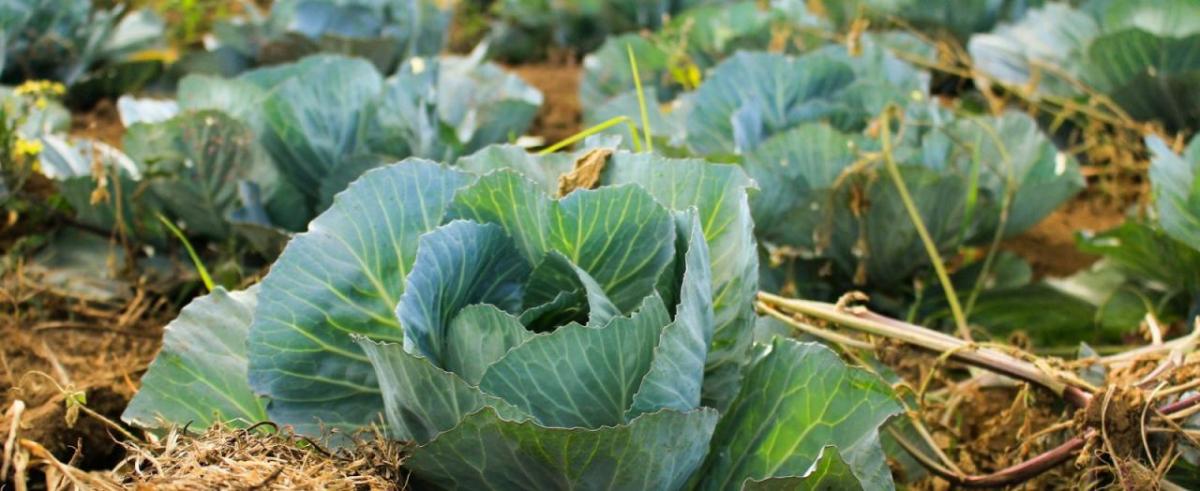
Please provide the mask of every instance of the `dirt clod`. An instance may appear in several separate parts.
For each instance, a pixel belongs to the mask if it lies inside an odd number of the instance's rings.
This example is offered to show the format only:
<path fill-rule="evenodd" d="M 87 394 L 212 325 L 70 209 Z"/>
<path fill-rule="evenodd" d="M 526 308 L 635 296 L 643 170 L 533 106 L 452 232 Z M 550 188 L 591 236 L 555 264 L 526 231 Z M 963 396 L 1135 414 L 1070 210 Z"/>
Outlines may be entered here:
<path fill-rule="evenodd" d="M 1141 456 L 1143 426 L 1140 422 L 1143 409 L 1146 403 L 1146 393 L 1140 389 L 1110 386 L 1107 392 L 1093 398 L 1090 404 L 1077 415 L 1076 420 L 1081 426 L 1101 429 L 1105 450 L 1111 452 L 1119 460 L 1135 459 Z"/>

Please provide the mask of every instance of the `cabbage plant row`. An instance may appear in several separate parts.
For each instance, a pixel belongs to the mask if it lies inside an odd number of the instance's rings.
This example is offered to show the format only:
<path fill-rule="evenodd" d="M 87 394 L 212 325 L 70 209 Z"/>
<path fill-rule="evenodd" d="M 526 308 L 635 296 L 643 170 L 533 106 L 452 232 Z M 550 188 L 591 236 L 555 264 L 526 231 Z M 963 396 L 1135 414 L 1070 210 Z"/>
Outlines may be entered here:
<path fill-rule="evenodd" d="M 757 234 L 774 267 L 764 268 L 764 286 L 775 289 L 792 286 L 809 296 L 834 297 L 847 290 L 867 289 L 882 310 L 898 314 L 910 308 L 917 280 L 929 274 L 931 261 L 905 208 L 897 183 L 885 172 L 880 134 L 881 116 L 889 106 L 899 109 L 899 117 L 886 122 L 895 137 L 889 152 L 937 249 L 948 257 L 965 247 L 986 247 L 1030 228 L 1084 187 L 1079 167 L 1072 156 L 1058 149 L 1029 116 L 1013 110 L 993 116 L 947 106 L 929 93 L 930 74 L 900 59 L 895 51 L 916 52 L 932 50 L 920 41 L 903 33 L 868 33 L 861 38 L 857 53 L 842 45 L 817 46 L 800 55 L 742 51 L 731 55 L 712 68 L 697 89 L 679 94 L 666 111 L 650 110 L 651 126 L 668 152 L 739 162 L 761 189 L 751 199 Z M 619 94 L 595 107 L 594 121 L 622 114 L 637 119 L 636 94 Z M 924 313 L 937 313 L 937 294 L 934 301 Z"/>
<path fill-rule="evenodd" d="M 583 94 L 590 120 L 635 114 L 637 96 L 613 66 L 632 42 L 656 96 L 673 103 L 649 111 L 661 154 L 615 151 L 592 187 L 562 189 L 559 182 L 586 153 L 534 156 L 512 146 L 484 146 L 521 132 L 537 106 L 532 92 L 475 59 L 408 59 L 387 79 L 366 61 L 323 55 L 226 79 L 197 76 L 183 79 L 176 104 L 126 99 L 130 180 L 147 182 L 157 200 L 189 229 L 213 238 L 278 228 L 296 230 L 262 282 L 239 292 L 220 288 L 192 302 L 167 328 L 164 345 L 123 419 L 148 430 L 273 421 L 340 444 L 373 427 L 410 445 L 404 464 L 420 482 L 440 488 L 801 489 L 892 489 L 878 428 L 902 411 L 899 400 L 882 377 L 845 364 L 828 347 L 778 337 L 754 315 L 754 292 L 791 286 L 809 298 L 865 288 L 884 310 L 924 314 L 943 305 L 919 305 L 932 265 L 906 209 L 913 206 L 939 252 L 950 256 L 970 247 L 988 248 L 1033 226 L 1083 187 L 1077 162 L 1056 148 L 1026 113 L 978 114 L 930 94 L 930 74 L 900 59 L 894 51 L 933 50 L 910 35 L 865 33 L 857 45 L 795 44 L 780 52 L 735 51 L 766 46 L 772 26 L 812 20 L 803 7 L 778 1 L 766 9 L 747 3 L 700 7 L 654 38 L 619 37 L 588 59 Z M 1110 238 L 1194 262 L 1197 142 L 1180 155 L 1151 139 L 1157 221 L 1108 233 Z M 1149 261 L 1146 252 L 1097 240 L 1084 243 L 1120 266 L 1135 287 L 1193 294 L 1197 286 Z M 727 33 L 731 25 L 753 25 L 718 45 L 670 44 L 693 30 Z M 995 286 L 1000 300 L 1025 280 L 991 279 L 974 264 L 953 278 Z M 1000 22 L 999 6 L 960 37 Z M 624 137 L 590 142 L 608 147 L 631 143 Z M 895 163 L 898 181 L 884 168 Z"/>
<path fill-rule="evenodd" d="M 1067 101 L 1092 99 L 1099 96 L 1115 102 L 1119 110 L 1138 120 L 1158 122 L 1171 132 L 1200 129 L 1200 101 L 1194 89 L 1200 73 L 1200 4 L 1189 0 L 1090 0 L 1077 8 L 1065 3 L 1051 3 L 989 33 L 972 36 L 968 46 L 973 61 L 982 75 L 1014 90 L 1062 107 L 1070 107 Z"/>
<path fill-rule="evenodd" d="M 971 248 L 993 251 L 993 244 L 1026 230 L 1082 188 L 1083 181 L 1070 149 L 1057 149 L 1038 127 L 1047 123 L 1010 110 L 998 115 L 980 114 L 968 92 L 952 104 L 930 93 L 929 75 L 901 60 L 940 58 L 935 47 L 907 33 L 868 31 L 846 46 L 832 45 L 808 35 L 865 14 L 888 27 L 896 17 L 920 25 L 937 24 L 937 9 L 905 9 L 902 2 L 863 2 L 844 12 L 826 11 L 830 21 L 796 10 L 736 4 L 695 9 L 675 18 L 721 42 L 703 43 L 675 24 L 652 36 L 626 35 L 612 40 L 586 59 L 581 95 L 589 125 L 625 115 L 641 128 L 638 100 L 627 65 L 627 48 L 636 54 L 658 148 L 667 153 L 741 162 L 764 189 L 752 202 L 760 238 L 777 267 L 763 268 L 767 288 L 795 287 L 803 295 L 831 298 L 848 289 L 871 290 L 874 307 L 891 313 L 935 319 L 948 317 L 947 305 L 929 272 L 930 264 L 891 179 L 882 169 L 878 115 L 890 103 L 902 109 L 901 125 L 893 124 L 893 155 L 943 257 L 972 256 Z M 1061 3 L 988 2 L 971 5 L 992 11 L 977 27 L 941 25 L 968 42 L 980 86 L 1003 87 L 1064 108 L 1106 97 L 1118 103 L 1107 107 L 1187 133 L 1194 109 L 1187 94 L 1187 51 L 1161 51 L 1149 44 L 1120 41 L 1136 32 L 1187 47 L 1192 15 L 1188 1 L 1123 2 L 1115 0 L 1083 2 L 1077 8 Z M 951 276 L 967 304 L 974 306 L 973 321 L 998 333 L 1021 327 L 1040 342 L 1115 341 L 1146 312 L 1144 298 L 1156 298 L 1154 311 L 1166 318 L 1189 311 L 1190 286 L 1145 259 L 1163 253 L 1188 264 L 1189 248 L 1177 244 L 1156 227 L 1134 223 L 1080 240 L 1082 250 L 1109 258 L 1099 270 L 1061 281 L 1033 283 L 1031 266 L 1004 250 L 965 265 Z M 1055 316 L 1024 316 L 1020 305 L 1056 305 Z M 797 28 L 784 44 L 764 40 L 783 26 Z M 737 53 L 737 49 L 769 49 L 777 53 Z M 1122 283 L 1117 276 L 1137 284 L 1138 288 L 1118 288 Z M 1114 262 L 1138 267 L 1113 268 Z"/>
<path fill-rule="evenodd" d="M 212 41 L 203 51 L 186 54 L 181 63 L 185 71 L 234 75 L 256 66 L 292 62 L 316 53 L 337 54 L 362 57 L 371 61 L 382 73 L 391 74 L 408 58 L 436 56 L 441 52 L 449 28 L 450 14 L 448 7 L 435 0 L 280 0 L 271 3 L 270 11 L 262 14 L 250 8 L 248 14 L 233 20 L 218 20 L 213 28 Z"/>
<path fill-rule="evenodd" d="M 122 153 L 107 149 L 120 164 L 111 173 L 124 184 L 125 224 L 147 239 L 161 233 L 151 213 L 159 210 L 195 236 L 219 241 L 238 234 L 268 253 L 283 240 L 282 232 L 299 231 L 349 183 L 366 170 L 410 156 L 447 159 L 479 149 L 488 143 L 503 142 L 525 132 L 541 102 L 541 95 L 514 76 L 502 72 L 497 66 L 472 58 L 413 58 L 397 75 L 386 78 L 365 60 L 321 54 L 293 63 L 249 71 L 234 79 L 192 74 L 180 82 L 176 101 L 121 99 L 119 106 L 127 128 Z M 116 200 L 98 208 L 88 201 L 97 177 L 91 170 L 92 142 L 71 143 L 53 136 L 47 138 L 50 176 L 64 181 L 64 194 L 78 212 L 118 209 Z M 116 224 L 111 213 L 81 218 L 92 225 L 108 228 Z M 114 189 L 110 196 L 123 196 Z"/>
<path fill-rule="evenodd" d="M 146 52 L 163 48 L 164 21 L 148 9 L 130 10 L 123 7 L 102 8 L 91 0 L 6 0 L 0 3 L 0 83 L 15 84 L 26 80 L 47 79 L 64 83 L 70 88 L 69 99 L 78 104 L 89 105 L 101 97 L 112 97 L 138 89 L 149 82 L 161 72 L 162 64 L 152 56 L 146 56 Z"/>

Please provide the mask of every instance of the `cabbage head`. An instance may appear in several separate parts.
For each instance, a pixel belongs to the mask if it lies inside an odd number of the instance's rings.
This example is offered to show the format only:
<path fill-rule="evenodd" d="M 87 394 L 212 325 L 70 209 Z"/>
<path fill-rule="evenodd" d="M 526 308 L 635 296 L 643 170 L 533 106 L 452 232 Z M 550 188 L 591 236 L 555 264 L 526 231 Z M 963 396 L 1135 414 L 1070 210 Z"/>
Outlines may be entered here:
<path fill-rule="evenodd" d="M 123 416 L 132 423 L 152 428 L 167 422 L 201 428 L 219 420 L 245 424 L 266 418 L 317 435 L 323 427 L 350 432 L 380 422 L 390 438 L 412 443 L 404 464 L 422 483 L 449 489 L 718 489 L 819 487 L 885 489 L 893 487 L 878 438 L 878 427 L 900 409 L 888 385 L 872 374 L 846 366 L 825 346 L 782 339 L 753 344 L 757 258 L 747 194 L 753 183 L 739 167 L 629 153 L 614 154 L 591 184 L 558 196 L 555 177 L 572 169 L 568 156 L 530 157 L 514 147 L 490 147 L 449 167 L 416 158 L 370 171 L 334 199 L 334 204 L 290 243 L 261 284 L 244 292 L 217 291 L 192 303 L 167 330 L 164 349 L 143 380 L 143 388 Z"/>

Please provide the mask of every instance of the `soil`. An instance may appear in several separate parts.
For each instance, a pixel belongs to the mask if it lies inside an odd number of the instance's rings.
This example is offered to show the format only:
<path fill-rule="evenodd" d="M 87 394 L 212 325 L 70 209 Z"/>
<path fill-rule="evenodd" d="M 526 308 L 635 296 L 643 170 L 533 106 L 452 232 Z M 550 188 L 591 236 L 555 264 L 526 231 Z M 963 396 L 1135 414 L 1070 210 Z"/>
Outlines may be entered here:
<path fill-rule="evenodd" d="M 102 99 L 92 108 L 85 112 L 72 112 L 70 133 L 76 137 L 95 139 L 118 148 L 122 148 L 122 138 L 124 134 L 124 127 L 120 120 L 119 114 L 113 101 L 108 99 Z"/>
<path fill-rule="evenodd" d="M 1102 196 L 1086 193 L 1056 210 L 1031 229 L 1020 235 L 1004 242 L 1002 247 L 1023 257 L 1031 264 L 1036 277 L 1064 277 L 1087 268 L 1100 257 L 1080 252 L 1076 246 L 1076 234 L 1081 231 L 1101 232 L 1120 225 L 1125 220 L 1125 214 L 1121 206 Z"/>
<path fill-rule="evenodd" d="M 578 96 L 579 86 L 582 70 L 579 64 L 568 58 L 566 62 L 552 63 L 542 63 L 515 65 L 506 67 L 543 93 L 544 101 L 528 134 L 543 137 L 546 145 L 560 141 L 579 132 L 581 128 L 581 107 Z"/>
<path fill-rule="evenodd" d="M 5 340 L 0 355 L 0 388 L 3 392 L 4 417 L 0 433 L 7 442 L 14 418 L 20 417 L 14 441 L 29 440 L 41 444 L 56 458 L 84 469 L 110 468 L 125 454 L 112 436 L 118 433 L 100 418 L 116 422 L 136 389 L 136 383 L 160 346 L 162 327 L 174 314 L 168 303 L 139 289 L 131 298 L 121 302 L 99 302 L 80 299 L 42 285 L 36 277 L 27 276 L 19 266 L 0 280 L 0 339 Z M 69 409 L 68 400 L 75 401 L 81 398 L 85 409 Z"/>

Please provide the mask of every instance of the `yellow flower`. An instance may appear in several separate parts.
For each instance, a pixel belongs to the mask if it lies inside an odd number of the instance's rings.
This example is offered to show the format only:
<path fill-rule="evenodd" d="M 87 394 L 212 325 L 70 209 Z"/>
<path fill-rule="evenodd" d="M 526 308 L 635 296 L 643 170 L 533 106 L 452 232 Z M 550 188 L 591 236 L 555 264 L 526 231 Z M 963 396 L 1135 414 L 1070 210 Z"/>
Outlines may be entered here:
<path fill-rule="evenodd" d="M 32 157 L 39 155 L 43 149 L 42 143 L 37 140 L 27 140 L 19 138 L 15 141 L 14 154 Z"/>
<path fill-rule="evenodd" d="M 16 95 L 21 96 L 31 95 L 40 96 L 44 96 L 48 95 L 55 96 L 62 96 L 65 92 L 65 86 L 57 82 L 46 80 L 33 80 L 20 84 L 14 91 Z"/>

